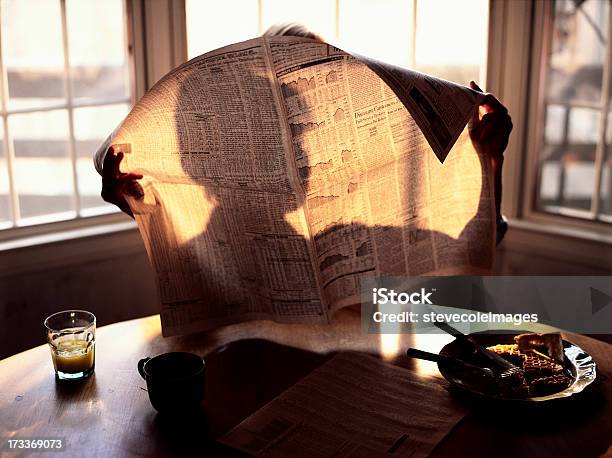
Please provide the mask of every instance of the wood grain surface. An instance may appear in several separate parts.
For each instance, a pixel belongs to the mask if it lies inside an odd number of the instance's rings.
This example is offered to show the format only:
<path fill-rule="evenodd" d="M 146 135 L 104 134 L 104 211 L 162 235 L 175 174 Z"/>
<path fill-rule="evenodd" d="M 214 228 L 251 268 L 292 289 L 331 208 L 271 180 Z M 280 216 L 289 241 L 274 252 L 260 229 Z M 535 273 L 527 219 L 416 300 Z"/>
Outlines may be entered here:
<path fill-rule="evenodd" d="M 395 340 L 361 332 L 358 312 L 346 309 L 337 313 L 331 325 L 281 325 L 269 322 L 253 322 L 230 326 L 211 332 L 181 337 L 161 338 L 159 315 L 98 328 L 97 335 L 95 375 L 82 383 L 64 384 L 55 381 L 49 348 L 44 345 L 0 361 L 0 438 L 60 437 L 67 440 L 67 452 L 48 456 L 234 456 L 234 452 L 222 448 L 214 442 L 216 438 L 299 380 L 336 352 L 345 350 L 362 351 L 390 359 L 393 363 L 425 373 L 439 375 L 434 363 L 409 360 L 401 355 L 408 345 L 436 352 L 451 338 L 444 335 L 401 335 Z M 432 456 L 511 457 L 594 457 L 609 454 L 612 434 L 611 383 L 612 366 L 611 345 L 585 336 L 564 333 L 565 338 L 580 346 L 594 357 L 598 365 L 598 379 L 582 396 L 557 403 L 526 410 L 507 405 L 497 405 L 460 397 L 469 406 L 471 411 L 435 449 Z M 197 419 L 166 419 L 156 414 L 149 402 L 145 383 L 136 370 L 138 359 L 168 351 L 190 351 L 206 357 L 206 391 L 203 414 Z M 400 356 L 392 357 L 393 349 L 397 349 Z M 12 452 L 5 456 L 21 456 Z"/>

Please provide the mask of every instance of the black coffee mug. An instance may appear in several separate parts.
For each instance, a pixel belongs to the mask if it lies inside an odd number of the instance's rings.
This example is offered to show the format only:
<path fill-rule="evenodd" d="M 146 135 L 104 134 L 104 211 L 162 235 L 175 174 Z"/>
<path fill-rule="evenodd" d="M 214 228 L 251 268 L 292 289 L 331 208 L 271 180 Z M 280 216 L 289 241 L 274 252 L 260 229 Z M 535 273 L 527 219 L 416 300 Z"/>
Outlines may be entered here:
<path fill-rule="evenodd" d="M 146 382 L 150 402 L 159 413 L 168 414 L 178 414 L 195 413 L 199 410 L 204 394 L 204 383 L 205 362 L 201 357 L 193 353 L 181 352 L 171 352 L 158 355 L 152 358 L 141 359 L 138 363 L 138 371 Z"/>

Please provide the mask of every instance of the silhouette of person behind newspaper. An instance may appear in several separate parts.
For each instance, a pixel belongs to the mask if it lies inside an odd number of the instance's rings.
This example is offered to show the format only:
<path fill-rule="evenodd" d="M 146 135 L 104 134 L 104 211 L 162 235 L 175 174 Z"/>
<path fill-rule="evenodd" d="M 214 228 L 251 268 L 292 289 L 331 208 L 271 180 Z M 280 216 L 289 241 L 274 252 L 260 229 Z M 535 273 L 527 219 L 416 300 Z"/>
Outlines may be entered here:
<path fill-rule="evenodd" d="M 314 248 L 312 253 L 295 216 L 306 198 L 308 207 L 327 204 L 325 196 L 310 192 L 312 183 L 319 183 L 326 176 L 312 172 L 316 167 L 325 168 L 325 164 L 311 164 L 312 146 L 303 141 L 307 129 L 314 127 L 297 123 L 292 126 L 293 151 L 298 167 L 299 183 L 304 192 L 296 200 L 286 177 L 263 177 L 273 162 L 284 156 L 282 151 L 249 145 L 250 139 L 239 136 L 246 121 L 248 128 L 278 136 L 269 144 L 284 144 L 277 127 L 285 115 L 272 107 L 263 106 L 257 101 L 271 98 L 271 94 L 258 94 L 257 91 L 272 91 L 271 85 L 264 75 L 244 75 L 240 76 L 249 89 L 236 98 L 236 104 L 243 104 L 244 119 L 232 119 L 228 125 L 217 126 L 222 137 L 218 144 L 230 141 L 233 152 L 223 157 L 213 154 L 209 160 L 223 162 L 223 170 L 237 171 L 234 180 L 202 180 L 189 155 L 181 157 L 182 168 L 196 183 L 217 183 L 206 187 L 206 200 L 217 204 L 198 232 L 177 249 L 181 265 L 174 265 L 174 276 L 159 279 L 163 298 L 171 297 L 177 279 L 186 275 L 186 283 L 178 289 L 192 288 L 193 294 L 192 316 L 197 321 L 198 309 L 211 328 L 239 314 L 245 319 L 264 317 L 268 311 L 290 320 L 294 317 L 310 317 L 317 322 L 324 314 L 311 261 L 313 255 L 321 275 L 321 285 L 327 303 L 342 303 L 342 296 L 351 290 L 359 295 L 359 277 L 377 272 L 381 275 L 421 274 L 462 263 L 486 268 L 492 260 L 481 257 L 494 235 L 494 228 L 481 235 L 477 245 L 459 250 L 472 259 L 446 257 L 447 267 L 431 259 L 422 259 L 418 265 L 408 265 L 402 249 L 392 249 L 406 243 L 409 252 L 427 246 L 449 251 L 458 245 L 464 245 L 482 223 L 472 218 L 457 237 L 422 227 L 419 211 L 406 203 L 406 213 L 399 224 L 366 224 L 362 221 L 344 221 L 327 226 L 311 236 Z M 499 161 L 507 144 L 511 123 L 505 107 L 489 94 L 483 104 L 487 112 L 482 118 L 475 112 L 469 136 L 464 133 L 456 143 L 472 141 L 478 152 L 482 180 L 480 192 L 486 195 L 489 161 Z M 140 197 L 141 191 L 133 183 L 141 176 L 119 173 L 119 166 L 122 156 L 111 153 L 105 158 L 104 169 L 108 187 Z M 287 107 L 299 102 L 302 113 L 310 109 L 298 85 L 282 85 L 281 93 Z M 208 259 L 192 259 L 196 247 L 207 247 Z M 174 216 L 165 218 L 165 234 L 174 233 Z M 295 30 L 282 27 L 267 35 L 296 35 Z M 166 258 L 155 258 L 159 253 L 154 250 L 149 254 L 154 265 L 169 262 Z M 414 193 L 420 188 L 408 184 L 411 171 L 406 170 L 402 179 Z M 183 113 L 177 110 L 176 124 L 184 123 Z M 377 250 L 388 254 L 384 260 L 377 257 Z M 489 206 L 491 202 L 481 198 L 478 205 Z M 207 307 L 212 303 L 222 303 L 225 307 Z M 111 197 L 124 211 L 126 205 Z M 231 192 L 225 192 L 224 186 L 232 186 Z M 358 183 L 349 182 L 348 186 L 359 187 Z M 211 309 L 219 315 L 211 319 Z M 244 224 L 237 230 L 235 221 Z M 185 95 L 190 94 L 190 88 L 184 88 Z M 263 156 L 253 156 L 257 150 Z M 351 151 L 341 151 L 349 157 Z M 347 191 L 358 193 L 358 188 Z M 172 307 L 171 299 L 165 305 Z M 200 300 L 206 296 L 206 304 Z"/>

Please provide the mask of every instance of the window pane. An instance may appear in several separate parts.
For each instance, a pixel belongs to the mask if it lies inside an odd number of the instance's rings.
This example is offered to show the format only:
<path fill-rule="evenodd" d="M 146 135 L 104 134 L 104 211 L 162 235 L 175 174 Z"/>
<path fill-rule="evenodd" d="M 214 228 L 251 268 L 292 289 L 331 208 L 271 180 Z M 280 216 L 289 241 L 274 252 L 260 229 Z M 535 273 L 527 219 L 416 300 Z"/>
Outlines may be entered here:
<path fill-rule="evenodd" d="M 60 8 L 59 1 L 39 0 L 2 0 L 1 28 L 3 53 L 7 74 L 9 94 L 8 106 L 9 110 L 46 106 L 65 103 L 64 59 L 62 40 Z"/>
<path fill-rule="evenodd" d="M 553 211 L 557 211 L 554 207 L 559 207 L 583 210 L 590 210 L 595 174 L 594 163 L 600 117 L 600 112 L 596 110 L 571 106 L 565 107 L 550 105 L 546 112 L 545 136 L 544 153 L 540 162 L 541 172 L 539 195 L 539 207 Z"/>
<path fill-rule="evenodd" d="M 488 0 L 472 0 L 468 2 L 464 2 L 453 0 L 419 0 L 417 4 L 417 21 L 415 68 L 419 71 L 430 74 L 465 85 L 471 80 L 484 83 L 488 30 L 488 16 L 489 4 Z M 407 26 L 402 28 L 408 30 Z"/>
<path fill-rule="evenodd" d="M 113 105 L 96 107 L 79 108 L 74 110 L 74 127 L 77 162 L 77 172 L 81 209 L 106 208 L 109 212 L 117 208 L 104 202 L 100 197 L 101 185 L 101 179 L 93 165 L 92 158 L 96 150 L 109 134 L 127 114 L 129 109 L 128 104 Z"/>
<path fill-rule="evenodd" d="M 186 0 L 187 39 L 188 45 L 188 55 L 190 59 L 206 52 L 231 44 L 253 38 L 258 36 L 258 0 L 227 0 L 216 2 L 212 7 L 210 2 L 199 0 Z"/>
<path fill-rule="evenodd" d="M 340 4 L 339 31 L 339 45 L 347 50 L 352 51 L 407 68 L 411 64 L 412 40 L 412 18 L 413 2 L 409 0 L 342 0 Z"/>
<path fill-rule="evenodd" d="M 9 127 L 13 140 L 15 155 L 14 174 L 22 219 L 21 223 L 28 224 L 43 221 L 29 218 L 45 215 L 51 215 L 73 210 L 73 183 L 71 162 L 68 156 L 68 118 L 66 110 L 56 110 L 52 111 L 13 115 L 9 116 Z"/>
<path fill-rule="evenodd" d="M 0 123 L 0 228 L 4 227 L 11 221 L 10 203 L 9 190 L 8 173 L 5 153 L 4 150 L 4 142 L 3 127 Z"/>
<path fill-rule="evenodd" d="M 578 2 L 571 0 L 560 0 L 556 2 L 554 27 L 549 64 L 548 80 L 547 87 L 548 91 L 547 98 L 552 101 L 573 102 L 600 102 L 602 85 L 603 64 L 605 53 L 605 48 L 609 2 L 597 0 L 587 0 L 578 7 Z"/>
<path fill-rule="evenodd" d="M 558 145 L 564 142 L 564 139 L 567 131 L 563 128 L 565 121 L 565 116 L 568 116 L 566 106 L 551 104 L 546 107 L 546 112 L 545 117 L 546 121 L 545 126 L 545 142 L 550 145 Z"/>
<path fill-rule="evenodd" d="M 290 22 L 301 23 L 327 41 L 336 43 L 344 49 L 366 55 L 401 66 L 410 67 L 467 85 L 471 78 L 483 82 L 486 54 L 488 22 L 488 0 L 471 0 L 468 9 L 464 3 L 453 0 L 421 0 L 417 2 L 417 31 L 412 30 L 415 0 L 316 0 L 309 2 L 278 0 L 234 0 L 216 3 L 212 8 L 208 2 L 196 0 L 187 0 L 186 5 L 188 49 L 190 58 L 221 46 L 253 37 L 259 34 L 257 29 L 258 13 L 261 12 L 261 33 L 274 24 Z M 259 12 L 258 3 L 262 6 Z"/>
<path fill-rule="evenodd" d="M 66 0 L 66 7 L 69 49 L 69 57 L 74 98 L 79 102 L 92 99 L 127 98 L 129 94 L 125 30 L 125 17 L 123 0 Z"/>
<path fill-rule="evenodd" d="M 546 95 L 544 135 L 539 164 L 539 181 L 536 200 L 538 208 L 552 213 L 564 213 L 564 209 L 591 211 L 596 178 L 595 157 L 600 135 L 602 80 L 609 3 L 596 0 L 587 0 L 581 3 L 568 0 L 559 0 L 555 4 L 551 51 L 547 58 Z M 602 172 L 602 186 L 608 174 L 605 163 Z M 605 206 L 602 193 L 602 211 Z"/>

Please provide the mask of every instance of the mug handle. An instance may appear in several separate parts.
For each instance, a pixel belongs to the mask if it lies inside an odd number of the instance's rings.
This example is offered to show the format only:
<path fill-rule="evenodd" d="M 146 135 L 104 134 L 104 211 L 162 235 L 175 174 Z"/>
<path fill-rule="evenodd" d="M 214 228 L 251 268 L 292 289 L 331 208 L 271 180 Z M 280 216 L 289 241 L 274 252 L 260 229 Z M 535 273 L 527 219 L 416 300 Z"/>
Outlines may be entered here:
<path fill-rule="evenodd" d="M 144 371 L 144 366 L 151 358 L 149 357 L 147 357 L 140 360 L 139 361 L 137 367 L 138 367 L 138 371 L 143 379 L 147 380 L 146 379 Z"/>

